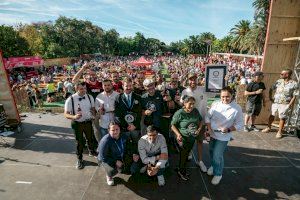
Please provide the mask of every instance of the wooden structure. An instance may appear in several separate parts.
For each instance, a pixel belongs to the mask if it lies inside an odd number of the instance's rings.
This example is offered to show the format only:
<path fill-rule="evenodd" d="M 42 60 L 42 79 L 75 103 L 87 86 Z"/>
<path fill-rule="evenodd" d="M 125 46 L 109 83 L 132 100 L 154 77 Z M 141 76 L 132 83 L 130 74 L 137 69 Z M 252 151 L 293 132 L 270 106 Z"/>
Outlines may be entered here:
<path fill-rule="evenodd" d="M 300 0 L 271 0 L 269 20 L 264 51 L 264 55 L 262 67 L 262 70 L 265 74 L 264 83 L 268 89 L 279 77 L 280 72 L 285 68 L 289 68 L 293 69 L 296 57 L 298 47 L 298 43 L 295 41 L 283 41 L 284 38 L 296 37 L 300 36 Z M 267 105 L 262 111 L 260 115 L 257 120 L 257 123 L 263 124 L 267 123 L 269 114 L 271 113 L 270 108 L 272 104 L 268 101 Z M 268 99 L 268 92 L 266 92 L 267 98 Z"/>
<path fill-rule="evenodd" d="M 20 121 L 19 113 L 18 112 L 14 98 L 11 90 L 10 85 L 6 72 L 3 61 L 2 57 L 2 53 L 0 49 L 0 104 L 3 104 L 3 107 L 7 116 L 7 120 L 10 121 L 19 123 Z"/>

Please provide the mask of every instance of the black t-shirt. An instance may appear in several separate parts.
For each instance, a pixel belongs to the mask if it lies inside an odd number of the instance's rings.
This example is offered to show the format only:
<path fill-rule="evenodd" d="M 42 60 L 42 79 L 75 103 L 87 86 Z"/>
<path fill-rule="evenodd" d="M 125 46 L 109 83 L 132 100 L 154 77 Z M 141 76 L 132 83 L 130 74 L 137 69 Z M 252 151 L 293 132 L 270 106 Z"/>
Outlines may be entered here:
<path fill-rule="evenodd" d="M 163 98 L 160 92 L 156 90 L 154 96 L 151 96 L 147 93 L 143 94 L 142 97 L 142 106 L 143 110 L 153 110 L 153 113 L 149 116 L 145 116 L 145 118 L 144 122 L 147 126 L 152 124 L 156 127 L 159 128 L 161 123 L 161 117 L 164 112 L 164 103 Z"/>
<path fill-rule="evenodd" d="M 264 83 L 262 82 L 256 83 L 258 82 L 252 82 L 247 85 L 246 91 L 251 92 L 257 91 L 257 90 L 261 89 L 265 90 L 266 88 Z M 258 104 L 262 103 L 262 94 L 257 94 L 253 95 L 249 95 L 248 97 L 248 100 L 249 102 Z"/>

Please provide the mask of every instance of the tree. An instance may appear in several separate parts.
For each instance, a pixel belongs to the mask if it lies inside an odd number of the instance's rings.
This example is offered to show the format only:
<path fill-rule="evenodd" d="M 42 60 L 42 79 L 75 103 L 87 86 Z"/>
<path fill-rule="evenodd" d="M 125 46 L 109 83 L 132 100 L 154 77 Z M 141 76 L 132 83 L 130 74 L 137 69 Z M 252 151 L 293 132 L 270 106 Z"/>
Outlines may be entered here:
<path fill-rule="evenodd" d="M 0 44 L 0 48 L 3 52 L 3 56 L 5 57 L 18 56 L 22 56 L 31 55 L 31 54 L 28 43 L 27 42 L 24 38 L 20 36 L 18 32 L 11 26 L 0 25 L 0 39 L 1 37 Z"/>
<path fill-rule="evenodd" d="M 115 29 L 111 29 L 109 30 L 104 32 L 104 34 L 102 38 L 102 48 L 101 52 L 106 53 L 104 54 L 108 54 L 115 55 L 117 53 L 118 49 L 118 42 L 119 34 Z"/>
<path fill-rule="evenodd" d="M 32 53 L 34 55 L 42 55 L 43 53 L 43 39 L 40 34 L 38 29 L 36 28 L 34 24 L 28 25 L 22 25 L 18 26 L 18 31 L 21 37 L 22 37 L 27 41 L 29 45 L 29 49 Z"/>
<path fill-rule="evenodd" d="M 240 49 L 243 44 L 246 35 L 250 30 L 250 21 L 248 20 L 241 20 L 230 30 L 230 34 L 234 36 L 233 41 L 232 39 L 232 44 L 234 48 Z"/>

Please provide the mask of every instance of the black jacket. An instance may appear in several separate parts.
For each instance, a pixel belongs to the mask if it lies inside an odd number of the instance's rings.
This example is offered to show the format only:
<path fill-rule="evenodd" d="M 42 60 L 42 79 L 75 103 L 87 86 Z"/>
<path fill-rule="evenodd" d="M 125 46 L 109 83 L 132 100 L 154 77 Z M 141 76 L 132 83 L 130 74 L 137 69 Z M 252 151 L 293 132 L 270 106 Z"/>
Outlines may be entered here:
<path fill-rule="evenodd" d="M 131 105 L 127 105 L 127 102 L 125 94 L 123 93 L 118 96 L 115 102 L 115 116 L 120 124 L 122 132 L 123 131 L 127 131 L 128 124 L 125 120 L 125 116 L 129 114 L 130 115 L 134 116 L 134 120 L 132 123 L 136 128 L 136 130 L 140 130 L 140 124 L 142 113 L 141 97 L 137 94 L 136 93 L 132 93 L 131 98 Z"/>

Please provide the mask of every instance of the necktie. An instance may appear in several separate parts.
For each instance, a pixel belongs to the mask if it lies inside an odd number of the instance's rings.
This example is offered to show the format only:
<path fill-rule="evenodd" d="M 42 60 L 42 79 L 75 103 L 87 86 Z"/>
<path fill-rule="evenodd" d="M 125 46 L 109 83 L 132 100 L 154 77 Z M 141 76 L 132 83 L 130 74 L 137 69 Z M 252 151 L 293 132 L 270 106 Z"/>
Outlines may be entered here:
<path fill-rule="evenodd" d="M 131 100 L 129 95 L 127 95 L 127 100 L 128 106 L 131 106 Z"/>

